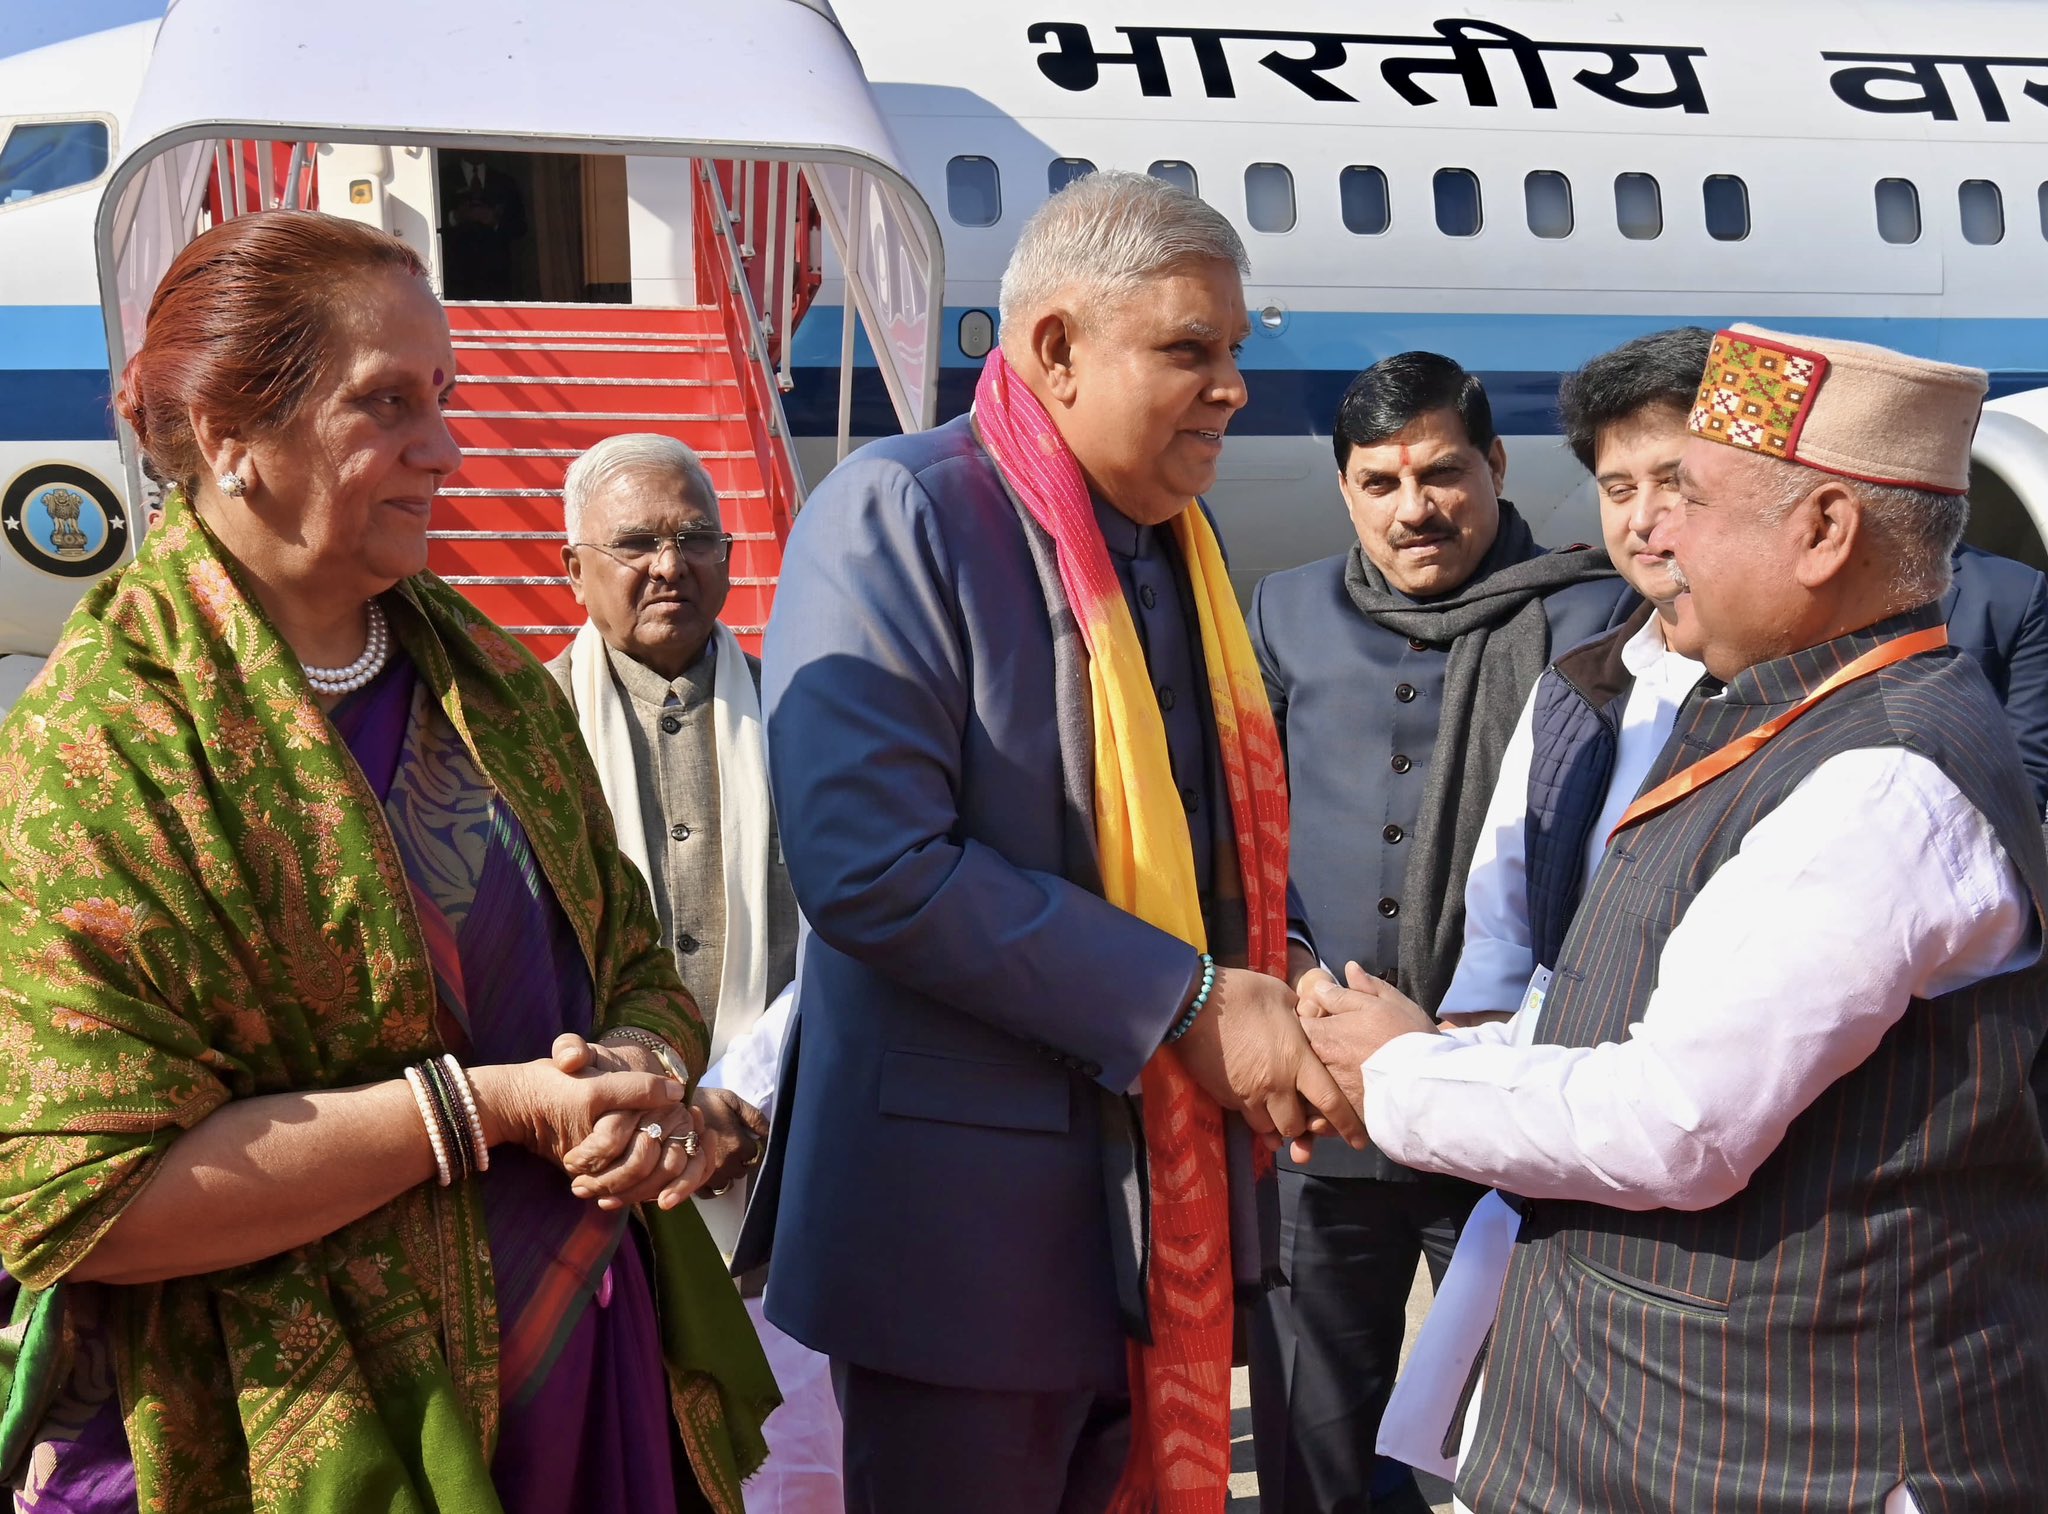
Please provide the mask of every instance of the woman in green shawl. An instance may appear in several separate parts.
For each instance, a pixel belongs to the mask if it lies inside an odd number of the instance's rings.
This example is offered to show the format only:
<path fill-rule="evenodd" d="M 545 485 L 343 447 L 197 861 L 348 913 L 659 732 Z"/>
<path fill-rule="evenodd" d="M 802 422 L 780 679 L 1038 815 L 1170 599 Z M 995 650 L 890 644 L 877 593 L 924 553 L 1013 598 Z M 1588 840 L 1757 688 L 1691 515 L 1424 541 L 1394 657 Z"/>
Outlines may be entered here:
<path fill-rule="evenodd" d="M 161 283 L 117 402 L 155 473 L 178 486 L 134 564 L 94 588 L 0 736 L 0 1256 L 18 1293 L 0 1343 L 0 1450 L 19 1510 L 717 1511 L 735 1514 L 776 1394 L 738 1297 L 686 1195 L 714 1174 L 687 1094 L 706 1057 L 706 1033 L 659 940 L 646 886 L 622 859 L 570 709 L 535 659 L 423 569 L 432 496 L 460 460 L 442 417 L 456 368 L 445 319 L 412 252 L 384 233 L 313 213 L 273 211 L 229 221 L 186 247 Z"/>

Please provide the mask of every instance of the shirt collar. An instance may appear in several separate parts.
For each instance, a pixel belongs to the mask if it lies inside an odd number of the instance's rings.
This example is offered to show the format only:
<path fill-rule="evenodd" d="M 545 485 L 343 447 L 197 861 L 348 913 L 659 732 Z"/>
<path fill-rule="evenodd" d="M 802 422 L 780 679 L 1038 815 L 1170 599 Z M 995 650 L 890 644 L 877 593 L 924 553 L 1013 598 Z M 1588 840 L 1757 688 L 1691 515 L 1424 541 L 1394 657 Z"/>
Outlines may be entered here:
<path fill-rule="evenodd" d="M 625 691 L 638 702 L 658 707 L 671 703 L 693 706 L 711 697 L 716 670 L 715 637 L 699 658 L 676 679 L 668 680 L 629 655 L 607 644 L 607 651 L 611 666 Z"/>
<path fill-rule="evenodd" d="M 1653 612 L 1649 619 L 1624 645 L 1621 651 L 1622 663 L 1632 678 L 1664 686 L 1691 687 L 1705 671 L 1703 665 L 1670 649 L 1665 640 L 1662 619 Z"/>
<path fill-rule="evenodd" d="M 1101 499 L 1091 497 L 1097 521 L 1109 552 L 1126 561 L 1151 554 L 1153 529 L 1135 522 Z"/>

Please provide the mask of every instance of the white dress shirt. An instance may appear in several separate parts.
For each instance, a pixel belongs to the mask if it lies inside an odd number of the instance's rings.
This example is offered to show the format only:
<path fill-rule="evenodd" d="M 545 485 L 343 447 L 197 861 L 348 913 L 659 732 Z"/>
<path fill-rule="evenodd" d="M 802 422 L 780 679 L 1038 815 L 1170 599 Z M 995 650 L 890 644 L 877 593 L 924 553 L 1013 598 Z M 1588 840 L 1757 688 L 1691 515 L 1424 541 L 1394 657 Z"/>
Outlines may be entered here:
<path fill-rule="evenodd" d="M 1534 745 L 1535 694 L 1533 690 L 1508 743 L 1473 855 L 1465 891 L 1465 933 L 1460 963 L 1438 1010 L 1445 1017 L 1515 1010 L 1535 969 L 1526 892 L 1526 814 Z M 1622 647 L 1621 661 L 1633 680 L 1623 707 L 1613 771 L 1606 799 L 1587 843 L 1583 877 L 1589 882 L 1606 848 L 1607 839 L 1667 741 L 1680 705 L 1705 671 L 1701 664 L 1666 647 L 1662 619 L 1654 615 Z"/>
<path fill-rule="evenodd" d="M 1532 1198 L 1592 1201 L 1621 1209 L 1704 1208 L 1733 1197 L 1780 1142 L 1789 1124 L 1830 1084 L 1865 1060 L 1914 997 L 1932 998 L 2034 961 L 2041 951 L 2028 893 L 1986 819 L 1930 760 L 1899 747 L 1848 751 L 1825 762 L 1746 834 L 1738 851 L 1708 880 L 1664 944 L 1650 1000 L 1623 1040 L 1590 1047 L 1513 1044 L 1513 1022 L 1396 1037 L 1363 1065 L 1366 1121 L 1372 1138 L 1391 1158 L 1414 1168 L 1463 1176 Z"/>

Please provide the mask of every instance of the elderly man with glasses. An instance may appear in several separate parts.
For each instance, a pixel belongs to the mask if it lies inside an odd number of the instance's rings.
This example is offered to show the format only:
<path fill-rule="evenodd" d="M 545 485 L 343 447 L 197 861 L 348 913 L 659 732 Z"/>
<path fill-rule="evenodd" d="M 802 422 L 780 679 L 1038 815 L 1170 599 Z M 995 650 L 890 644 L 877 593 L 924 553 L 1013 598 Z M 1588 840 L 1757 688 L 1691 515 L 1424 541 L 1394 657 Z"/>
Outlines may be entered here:
<path fill-rule="evenodd" d="M 730 535 L 722 529 L 715 486 L 696 452 L 666 435 L 624 433 L 596 444 L 573 463 L 565 477 L 563 558 L 571 587 L 589 617 L 570 646 L 547 666 L 571 698 L 617 824 L 620 848 L 645 875 L 681 977 L 712 1029 L 712 1065 L 697 1096 L 719 1164 L 698 1202 L 712 1234 L 729 1257 L 736 1247 L 749 1173 L 764 1150 L 776 1063 L 788 1010 L 784 992 L 794 980 L 799 920 L 768 789 L 759 692 L 760 666 L 717 619 L 729 593 Z M 786 1400 L 767 1424 L 772 1462 L 746 1486 L 748 1506 L 793 1511 L 837 1509 L 840 1426 L 822 1361 L 768 1325 L 759 1312 L 760 1275 L 741 1279 Z"/>

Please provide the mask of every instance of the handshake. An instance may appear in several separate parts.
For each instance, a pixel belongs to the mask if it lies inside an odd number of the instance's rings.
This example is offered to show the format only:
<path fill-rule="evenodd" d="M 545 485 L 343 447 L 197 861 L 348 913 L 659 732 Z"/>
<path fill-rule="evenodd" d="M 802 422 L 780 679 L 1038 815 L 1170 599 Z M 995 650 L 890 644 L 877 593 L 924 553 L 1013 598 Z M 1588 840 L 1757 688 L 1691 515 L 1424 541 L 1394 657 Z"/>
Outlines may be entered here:
<path fill-rule="evenodd" d="M 1403 1033 L 1436 1031 L 1435 1022 L 1410 1000 L 1354 963 L 1346 965 L 1347 989 L 1297 946 L 1290 969 L 1296 986 L 1251 970 L 1220 969 L 1208 1005 L 1174 1048 L 1190 1075 L 1225 1108 L 1236 1111 L 1273 1147 L 1290 1142 L 1296 1160 L 1305 1160 L 1316 1137 L 1334 1135 L 1361 1150 L 1369 1143 L 1363 1115 L 1362 1064 L 1386 1042 Z"/>

